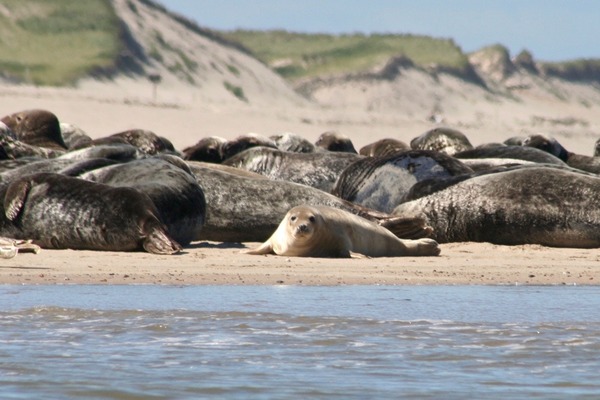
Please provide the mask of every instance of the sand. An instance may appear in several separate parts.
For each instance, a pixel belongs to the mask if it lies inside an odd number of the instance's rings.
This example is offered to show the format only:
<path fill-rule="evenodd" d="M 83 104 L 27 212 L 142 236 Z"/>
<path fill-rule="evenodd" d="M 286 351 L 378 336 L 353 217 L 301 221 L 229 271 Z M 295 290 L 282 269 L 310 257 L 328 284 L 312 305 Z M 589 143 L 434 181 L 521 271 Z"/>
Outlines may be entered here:
<path fill-rule="evenodd" d="M 442 244 L 441 256 L 416 258 L 339 259 L 293 258 L 274 256 L 254 256 L 242 254 L 241 250 L 257 243 L 219 243 L 197 242 L 178 255 L 162 256 L 140 252 L 124 253 L 43 249 L 39 254 L 18 254 L 14 259 L 0 259 L 0 284 L 102 284 L 249 285 L 351 285 L 355 284 L 424 285 L 600 285 L 600 251 L 596 249 L 559 249 L 535 245 L 515 246 L 499 246 L 486 243 L 462 243 Z M 268 135 L 290 131 L 314 140 L 325 130 L 337 130 L 351 137 L 357 148 L 383 137 L 394 137 L 407 141 L 435 125 L 423 118 L 343 108 L 329 108 L 306 104 L 291 107 L 279 104 L 276 99 L 269 105 L 195 102 L 191 101 L 156 102 L 151 99 L 151 90 L 147 83 L 130 81 L 111 85 L 84 85 L 77 89 L 45 89 L 21 86 L 0 86 L 0 114 L 4 115 L 25 109 L 44 108 L 55 112 L 61 121 L 78 125 L 95 138 L 131 128 L 146 128 L 169 138 L 179 150 L 205 136 L 216 135 L 231 138 L 250 131 Z M 475 134 L 466 124 L 449 124 L 466 132 L 475 145 L 489 141 L 499 141 L 523 130 L 516 119 L 512 130 L 499 130 L 496 121 L 501 120 L 510 125 L 511 118 L 496 114 L 506 108 L 494 109 L 490 102 L 488 113 L 497 116 L 486 125 L 481 120 Z M 576 107 L 569 111 L 574 116 L 591 122 L 579 136 L 571 131 L 560 139 L 573 151 L 590 155 L 595 137 L 588 132 L 599 124 L 597 107 L 581 107 L 582 116 Z M 565 104 L 550 105 L 546 110 L 549 115 L 560 115 Z M 138 93 L 134 99 L 123 92 Z M 594 111 L 596 120 L 591 120 Z"/>

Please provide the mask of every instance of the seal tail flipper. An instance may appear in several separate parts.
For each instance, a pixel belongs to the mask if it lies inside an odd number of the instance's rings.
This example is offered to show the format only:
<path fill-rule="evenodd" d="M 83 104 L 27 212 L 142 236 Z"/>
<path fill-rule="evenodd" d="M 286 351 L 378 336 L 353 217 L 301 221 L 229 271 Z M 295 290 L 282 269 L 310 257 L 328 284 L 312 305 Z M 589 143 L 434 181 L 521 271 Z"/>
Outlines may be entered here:
<path fill-rule="evenodd" d="M 165 231 L 161 229 L 155 228 L 148 234 L 144 240 L 143 245 L 144 250 L 150 253 L 157 254 L 166 254 L 168 255 L 180 252 L 182 249 L 181 245 L 167 235 Z"/>
<path fill-rule="evenodd" d="M 404 239 L 416 239 L 425 238 L 431 236 L 433 232 L 433 228 L 427 225 L 424 218 L 414 217 L 388 216 L 390 217 L 380 219 L 376 222 L 381 226 L 386 228 L 399 238 Z"/>
<path fill-rule="evenodd" d="M 274 254 L 273 248 L 270 242 L 271 241 L 267 241 L 263 243 L 258 247 L 257 248 L 243 251 L 242 252 L 246 254 L 260 255 L 269 254 Z"/>

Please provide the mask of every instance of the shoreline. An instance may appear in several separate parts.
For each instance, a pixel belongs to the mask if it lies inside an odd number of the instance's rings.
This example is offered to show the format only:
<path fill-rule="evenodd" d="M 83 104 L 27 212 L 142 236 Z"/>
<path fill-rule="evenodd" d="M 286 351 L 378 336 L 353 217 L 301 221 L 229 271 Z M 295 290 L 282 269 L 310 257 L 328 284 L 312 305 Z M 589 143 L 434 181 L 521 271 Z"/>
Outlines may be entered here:
<path fill-rule="evenodd" d="M 356 259 L 339 259 L 284 257 L 272 255 L 259 256 L 240 253 L 244 248 L 253 247 L 256 243 L 232 243 L 198 242 L 187 248 L 179 255 L 163 256 L 140 252 L 104 252 L 80 250 L 43 250 L 38 254 L 24 253 L 3 261 L 0 267 L 0 284 L 119 284 L 192 285 L 286 285 L 309 286 L 366 285 L 488 285 L 492 286 L 519 285 L 600 285 L 600 254 L 594 249 L 553 248 L 536 245 L 504 246 L 487 243 L 454 243 L 442 244 L 440 257 L 407 257 Z"/>

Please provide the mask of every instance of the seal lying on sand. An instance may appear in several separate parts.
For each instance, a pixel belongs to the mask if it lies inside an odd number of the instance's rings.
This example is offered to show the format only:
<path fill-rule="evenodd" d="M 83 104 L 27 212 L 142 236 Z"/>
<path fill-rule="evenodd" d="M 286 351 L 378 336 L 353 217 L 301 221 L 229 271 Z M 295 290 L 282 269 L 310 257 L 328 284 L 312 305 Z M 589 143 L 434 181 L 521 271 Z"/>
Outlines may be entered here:
<path fill-rule="evenodd" d="M 558 247 L 570 247 L 587 248 L 600 247 L 600 178 L 592 175 L 558 167 L 530 166 L 510 169 L 506 171 L 480 175 L 460 182 L 421 198 L 404 203 L 395 208 L 394 215 L 425 217 L 434 230 L 432 237 L 441 243 L 466 241 L 485 242 L 508 245 L 535 244 Z"/>
<path fill-rule="evenodd" d="M 293 208 L 288 212 L 272 236 L 258 248 L 246 252 L 250 254 L 275 254 L 285 256 L 312 257 L 360 257 L 435 256 L 440 253 L 438 243 L 431 239 L 403 240 L 398 238 L 389 231 L 373 222 L 336 208 L 321 206 L 312 206 L 302 205 Z"/>
<path fill-rule="evenodd" d="M 41 173 L 24 177 L 14 181 L 1 191 L 5 192 L 3 200 L 4 209 L 0 219 L 0 235 L 18 239 L 32 239 L 34 243 L 44 248 L 119 251 L 145 250 L 157 254 L 171 254 L 181 250 L 181 246 L 167 235 L 166 229 L 158 217 L 158 211 L 149 197 L 132 188 L 122 187 L 118 188 L 52 173 Z"/>
<path fill-rule="evenodd" d="M 191 242 L 198 239 L 205 219 L 206 205 L 204 194 L 187 164 L 178 157 L 166 154 L 159 156 L 136 160 L 121 164 L 111 165 L 82 173 L 79 177 L 83 179 L 116 187 L 132 187 L 145 194 L 152 200 L 158 211 L 157 215 L 166 226 L 171 237 L 180 244 L 185 246 Z"/>

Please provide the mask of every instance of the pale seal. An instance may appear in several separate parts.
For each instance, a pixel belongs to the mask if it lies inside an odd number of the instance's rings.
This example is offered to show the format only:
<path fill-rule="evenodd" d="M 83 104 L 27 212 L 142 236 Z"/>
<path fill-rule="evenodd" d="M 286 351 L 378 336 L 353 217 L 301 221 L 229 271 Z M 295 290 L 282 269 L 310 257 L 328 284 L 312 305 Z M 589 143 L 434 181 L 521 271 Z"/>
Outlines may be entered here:
<path fill-rule="evenodd" d="M 172 254 L 181 250 L 181 246 L 169 236 L 164 225 L 158 218 L 158 211 L 148 196 L 132 188 L 124 187 L 114 187 L 52 173 L 41 173 L 23 177 L 0 189 L 3 195 L 3 211 L 0 216 L 0 235 L 18 239 L 30 239 L 42 248 L 99 250 L 112 251 L 131 251 L 144 249 L 148 252 L 158 254 Z"/>
<path fill-rule="evenodd" d="M 600 177 L 555 166 L 524 166 L 501 172 L 480 175 L 460 182 L 421 198 L 401 204 L 393 212 L 398 215 L 424 217 L 433 228 L 433 238 L 442 243 L 467 241 L 486 242 L 505 245 L 536 244 L 558 247 L 574 247 L 587 248 L 600 247 Z"/>
<path fill-rule="evenodd" d="M 438 243 L 431 239 L 405 240 L 400 239 L 386 229 L 373 222 L 340 209 L 322 206 L 312 206 L 302 205 L 293 208 L 287 213 L 276 230 L 270 238 L 257 248 L 247 251 L 250 254 L 267 254 L 272 253 L 283 256 L 312 257 L 349 257 L 353 256 L 380 257 L 415 256 L 437 256 L 440 252 Z"/>

